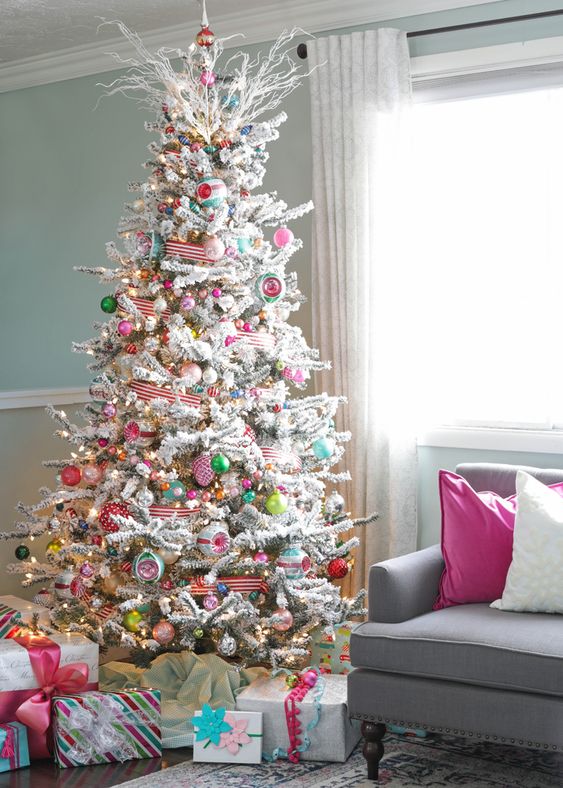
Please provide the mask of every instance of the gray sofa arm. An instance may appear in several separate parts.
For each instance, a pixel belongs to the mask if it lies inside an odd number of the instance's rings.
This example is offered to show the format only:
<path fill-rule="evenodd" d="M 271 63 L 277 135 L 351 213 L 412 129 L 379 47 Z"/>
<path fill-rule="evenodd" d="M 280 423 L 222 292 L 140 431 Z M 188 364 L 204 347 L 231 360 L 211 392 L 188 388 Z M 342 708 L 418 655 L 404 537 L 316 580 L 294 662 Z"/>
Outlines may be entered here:
<path fill-rule="evenodd" d="M 369 576 L 368 617 L 370 621 L 385 623 L 399 623 L 431 611 L 433 604 L 438 592 L 439 582 L 444 566 L 440 545 L 435 545 L 428 548 L 376 564 L 371 567 Z"/>

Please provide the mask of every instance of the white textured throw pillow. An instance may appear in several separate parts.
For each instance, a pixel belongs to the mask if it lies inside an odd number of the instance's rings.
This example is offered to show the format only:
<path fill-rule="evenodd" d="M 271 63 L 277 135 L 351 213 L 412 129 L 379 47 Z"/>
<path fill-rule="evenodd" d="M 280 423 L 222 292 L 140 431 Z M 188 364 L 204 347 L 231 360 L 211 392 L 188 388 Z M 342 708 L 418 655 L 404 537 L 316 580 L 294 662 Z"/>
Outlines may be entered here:
<path fill-rule="evenodd" d="M 525 472 L 518 470 L 516 484 L 518 503 L 515 521 L 512 562 L 509 569 L 502 598 L 493 602 L 491 607 L 503 610 L 554 613 L 563 613 L 563 499 L 552 490 Z"/>

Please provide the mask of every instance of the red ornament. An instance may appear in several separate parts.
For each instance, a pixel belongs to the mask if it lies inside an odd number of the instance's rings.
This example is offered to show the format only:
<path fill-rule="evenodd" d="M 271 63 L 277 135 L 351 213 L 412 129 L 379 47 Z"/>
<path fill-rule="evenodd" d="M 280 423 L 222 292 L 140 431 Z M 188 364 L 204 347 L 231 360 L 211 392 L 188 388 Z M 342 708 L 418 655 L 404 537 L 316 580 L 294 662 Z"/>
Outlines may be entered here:
<path fill-rule="evenodd" d="M 162 341 L 164 344 L 168 344 L 170 338 L 170 334 L 168 330 L 169 329 L 165 329 L 162 334 Z"/>
<path fill-rule="evenodd" d="M 165 130 L 165 133 L 168 134 L 172 134 L 175 132 L 175 128 L 172 126 L 167 126 Z"/>
<path fill-rule="evenodd" d="M 112 517 L 116 515 L 123 516 L 127 516 L 129 512 L 127 505 L 123 503 L 113 502 L 103 504 L 98 518 L 100 525 L 105 532 L 115 532 L 119 531 L 119 526 L 113 521 Z"/>
<path fill-rule="evenodd" d="M 347 575 L 348 571 L 348 565 L 347 561 L 343 558 L 335 558 L 330 561 L 327 567 L 328 574 L 331 579 L 342 579 Z"/>
<path fill-rule="evenodd" d="M 213 397 L 217 397 L 220 393 L 220 389 L 212 386 L 207 389 L 207 392 L 208 396 Z"/>
<path fill-rule="evenodd" d="M 196 41 L 199 46 L 204 47 L 209 47 L 213 45 L 215 39 L 214 34 L 209 28 L 206 24 L 199 32 L 196 37 Z"/>
<path fill-rule="evenodd" d="M 103 541 L 103 537 L 101 535 L 97 534 L 93 535 L 91 540 L 92 544 L 93 544 L 97 546 L 101 546 Z"/>
<path fill-rule="evenodd" d="M 127 561 L 123 561 L 120 567 L 121 571 L 125 573 L 127 573 L 131 572 L 132 568 L 132 563 L 133 562 L 125 560 Z"/>
<path fill-rule="evenodd" d="M 81 472 L 80 468 L 74 465 L 65 466 L 62 470 L 60 474 L 62 483 L 67 486 L 75 486 L 79 484 L 81 480 Z"/>
<path fill-rule="evenodd" d="M 277 413 L 281 412 L 281 411 L 283 408 L 282 404 L 279 403 L 275 403 L 273 407 L 273 412 Z"/>
<path fill-rule="evenodd" d="M 138 423 L 134 421 L 129 421 L 125 426 L 123 432 L 125 441 L 128 443 L 133 443 L 139 438 L 140 432 L 140 428 Z"/>
<path fill-rule="evenodd" d="M 137 346 L 133 343 L 129 343 L 126 347 L 126 352 L 131 355 L 133 355 L 137 354 Z"/>

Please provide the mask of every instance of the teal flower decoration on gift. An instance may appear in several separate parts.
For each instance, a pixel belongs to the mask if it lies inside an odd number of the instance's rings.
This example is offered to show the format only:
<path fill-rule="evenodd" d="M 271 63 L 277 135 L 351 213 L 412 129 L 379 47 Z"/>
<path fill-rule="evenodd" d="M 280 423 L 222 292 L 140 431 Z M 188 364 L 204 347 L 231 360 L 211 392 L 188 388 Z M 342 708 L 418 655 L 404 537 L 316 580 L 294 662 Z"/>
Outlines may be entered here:
<path fill-rule="evenodd" d="M 206 746 L 210 743 L 218 745 L 221 739 L 221 734 L 232 730 L 232 726 L 224 720 L 226 708 L 222 707 L 214 710 L 207 704 L 203 704 L 201 716 L 196 716 L 192 717 L 191 722 L 197 730 L 196 733 L 196 741 L 210 740 Z"/>

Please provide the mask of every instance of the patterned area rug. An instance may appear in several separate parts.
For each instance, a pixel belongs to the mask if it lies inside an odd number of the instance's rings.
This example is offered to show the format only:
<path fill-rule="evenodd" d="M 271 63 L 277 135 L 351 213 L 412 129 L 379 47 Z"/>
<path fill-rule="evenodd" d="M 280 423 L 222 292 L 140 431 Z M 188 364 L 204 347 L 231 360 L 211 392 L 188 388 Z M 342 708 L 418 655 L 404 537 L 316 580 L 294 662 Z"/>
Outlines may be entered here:
<path fill-rule="evenodd" d="M 365 763 L 359 746 L 345 764 L 332 764 L 313 762 L 302 762 L 295 766 L 285 761 L 249 766 L 236 766 L 187 762 L 146 777 L 125 783 L 126 788 L 146 787 L 150 784 L 152 788 L 276 788 L 280 786 L 293 786 L 297 788 L 370 788 L 377 785 L 393 788 L 438 788 L 442 786 L 464 786 L 468 788 L 560 788 L 563 784 L 563 755 L 437 735 L 422 739 L 387 735 L 385 739 L 385 755 L 380 768 L 380 781 L 376 783 L 367 780 Z"/>

